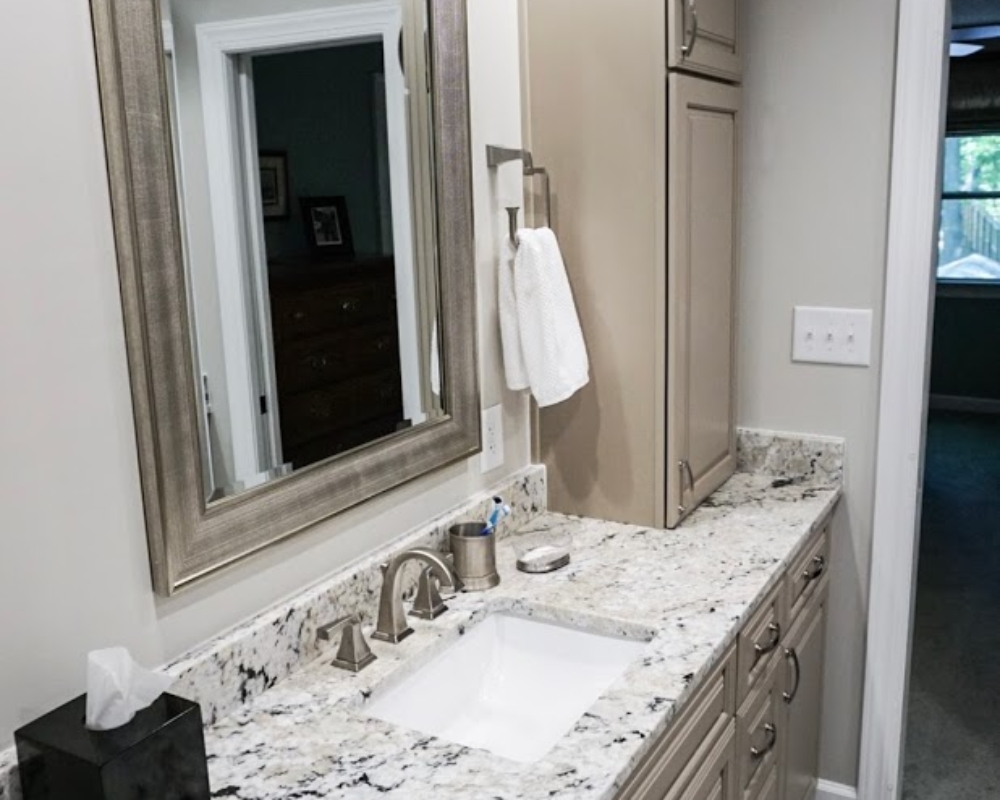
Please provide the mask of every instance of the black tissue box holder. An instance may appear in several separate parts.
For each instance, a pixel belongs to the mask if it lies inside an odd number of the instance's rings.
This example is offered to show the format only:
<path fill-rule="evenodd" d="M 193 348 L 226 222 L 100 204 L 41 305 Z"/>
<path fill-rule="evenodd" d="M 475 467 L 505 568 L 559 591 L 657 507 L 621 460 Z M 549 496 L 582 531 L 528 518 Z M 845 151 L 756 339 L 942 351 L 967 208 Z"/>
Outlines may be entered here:
<path fill-rule="evenodd" d="M 107 731 L 90 731 L 85 724 L 86 695 L 82 695 L 16 731 L 15 736 L 23 798 L 27 800 L 209 800 L 210 794 L 202 719 L 199 704 L 165 693 L 123 727 Z"/>

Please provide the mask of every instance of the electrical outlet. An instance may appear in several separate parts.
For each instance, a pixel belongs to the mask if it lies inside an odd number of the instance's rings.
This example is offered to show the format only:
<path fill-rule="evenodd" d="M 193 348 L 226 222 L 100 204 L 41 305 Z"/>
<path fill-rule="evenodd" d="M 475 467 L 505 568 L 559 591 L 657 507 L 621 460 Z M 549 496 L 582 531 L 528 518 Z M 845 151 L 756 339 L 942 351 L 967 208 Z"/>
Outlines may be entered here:
<path fill-rule="evenodd" d="M 481 472 L 486 473 L 496 469 L 504 464 L 503 410 L 502 405 L 496 405 L 482 412 L 482 437 Z"/>
<path fill-rule="evenodd" d="M 795 307 L 794 314 L 792 360 L 797 362 L 820 363 L 861 366 L 869 366 L 871 359 L 872 331 L 872 310 L 804 307 Z"/>

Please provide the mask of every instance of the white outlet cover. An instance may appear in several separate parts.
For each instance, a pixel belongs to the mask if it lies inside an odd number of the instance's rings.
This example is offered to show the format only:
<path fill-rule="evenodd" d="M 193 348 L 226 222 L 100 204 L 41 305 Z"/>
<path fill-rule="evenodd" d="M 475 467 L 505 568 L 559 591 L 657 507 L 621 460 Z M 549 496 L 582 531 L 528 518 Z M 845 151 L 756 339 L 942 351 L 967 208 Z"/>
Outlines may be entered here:
<path fill-rule="evenodd" d="M 486 473 L 497 469 L 504 464 L 503 407 L 499 404 L 482 411 L 482 431 L 481 473 Z"/>
<path fill-rule="evenodd" d="M 870 366 L 871 358 L 873 315 L 870 309 L 845 309 L 797 306 L 794 310 L 792 361 L 798 362 L 861 366 Z"/>

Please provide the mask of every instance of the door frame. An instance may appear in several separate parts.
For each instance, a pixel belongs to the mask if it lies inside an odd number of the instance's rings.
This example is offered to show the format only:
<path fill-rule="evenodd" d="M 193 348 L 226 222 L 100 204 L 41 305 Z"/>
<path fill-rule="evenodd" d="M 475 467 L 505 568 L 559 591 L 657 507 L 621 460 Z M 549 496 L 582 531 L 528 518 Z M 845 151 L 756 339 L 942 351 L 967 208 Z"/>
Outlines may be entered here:
<path fill-rule="evenodd" d="M 266 297 L 259 296 L 267 285 L 261 235 L 247 219 L 248 211 L 242 204 L 244 184 L 258 185 L 244 150 L 237 143 L 247 141 L 245 105 L 248 92 L 246 77 L 239 75 L 233 60 L 248 54 L 287 51 L 318 44 L 347 45 L 357 41 L 380 40 L 383 46 L 390 156 L 390 175 L 394 235 L 397 308 L 405 411 L 416 424 L 424 420 L 420 394 L 418 316 L 414 278 L 406 114 L 406 82 L 396 52 L 402 29 L 402 11 L 397 2 L 375 2 L 314 10 L 200 23 L 195 26 L 216 259 L 236 476 L 243 481 L 276 464 L 260 465 L 260 453 L 271 453 L 277 440 L 277 400 L 273 374 L 273 358 L 265 357 L 260 365 L 254 361 L 252 344 L 258 337 L 254 331 L 269 327 Z M 271 424 L 259 425 L 259 394 L 267 395 Z"/>
<path fill-rule="evenodd" d="M 881 376 L 866 659 L 858 796 L 867 800 L 896 800 L 900 799 L 919 536 L 925 430 L 929 383 L 930 337 L 933 318 L 935 247 L 940 209 L 941 153 L 946 105 L 950 14 L 949 0 L 901 0 L 899 10 Z"/>

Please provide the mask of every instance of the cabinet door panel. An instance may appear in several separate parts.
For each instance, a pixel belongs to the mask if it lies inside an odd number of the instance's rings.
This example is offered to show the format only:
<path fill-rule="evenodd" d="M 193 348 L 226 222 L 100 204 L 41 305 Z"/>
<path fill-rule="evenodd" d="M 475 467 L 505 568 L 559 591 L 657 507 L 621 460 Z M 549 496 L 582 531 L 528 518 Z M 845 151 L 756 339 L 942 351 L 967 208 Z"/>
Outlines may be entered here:
<path fill-rule="evenodd" d="M 740 92 L 739 88 L 672 73 L 669 80 L 668 265 L 667 417 L 667 527 L 672 527 L 732 474 L 736 463 L 735 432 L 735 309 L 738 257 L 738 163 L 740 136 Z"/>
<path fill-rule="evenodd" d="M 787 730 L 783 800 L 809 800 L 816 786 L 818 771 L 820 725 L 822 701 L 825 625 L 828 589 L 823 585 L 791 633 L 785 653 L 786 682 L 785 687 L 786 726 Z"/>
<path fill-rule="evenodd" d="M 669 0 L 668 25 L 668 66 L 737 82 L 741 79 L 741 58 L 739 40 L 739 0 Z"/>
<path fill-rule="evenodd" d="M 731 725 L 688 787 L 682 793 L 676 794 L 672 792 L 667 794 L 665 800 L 729 800 L 736 800 L 738 793 L 736 776 L 735 737 L 733 726 Z"/>

